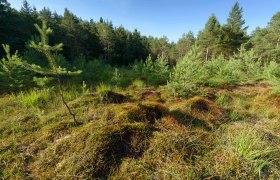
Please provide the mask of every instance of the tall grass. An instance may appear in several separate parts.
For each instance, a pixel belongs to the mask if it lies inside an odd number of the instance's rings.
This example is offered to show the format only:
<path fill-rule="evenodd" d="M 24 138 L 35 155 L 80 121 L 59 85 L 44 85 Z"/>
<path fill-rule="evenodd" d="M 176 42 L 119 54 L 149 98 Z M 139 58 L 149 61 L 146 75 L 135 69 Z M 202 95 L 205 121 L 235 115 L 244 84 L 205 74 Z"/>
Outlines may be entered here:
<path fill-rule="evenodd" d="M 26 107 L 39 108 L 44 108 L 48 102 L 49 103 L 52 100 L 54 96 L 54 92 L 53 89 L 47 88 L 45 89 L 36 89 L 30 90 L 26 92 L 20 92 L 17 96 L 17 98 L 19 98 L 21 104 Z"/>
<path fill-rule="evenodd" d="M 280 64 L 274 61 L 271 61 L 268 65 L 264 67 L 264 71 L 263 74 L 265 78 L 266 79 L 272 84 L 274 85 L 272 89 L 272 93 L 278 95 L 280 95 Z"/>
<path fill-rule="evenodd" d="M 244 158 L 245 158 L 253 163 L 255 173 L 260 177 L 261 177 L 264 170 L 267 169 L 271 168 L 272 162 L 277 160 L 280 152 L 277 148 L 271 146 L 271 145 L 267 144 L 267 141 L 263 135 L 259 132 L 251 128 L 246 128 L 248 129 L 238 129 L 240 130 L 234 129 L 231 130 L 236 131 L 228 134 L 228 140 L 227 142 L 229 147 L 232 147 L 235 151 L 237 153 Z"/>

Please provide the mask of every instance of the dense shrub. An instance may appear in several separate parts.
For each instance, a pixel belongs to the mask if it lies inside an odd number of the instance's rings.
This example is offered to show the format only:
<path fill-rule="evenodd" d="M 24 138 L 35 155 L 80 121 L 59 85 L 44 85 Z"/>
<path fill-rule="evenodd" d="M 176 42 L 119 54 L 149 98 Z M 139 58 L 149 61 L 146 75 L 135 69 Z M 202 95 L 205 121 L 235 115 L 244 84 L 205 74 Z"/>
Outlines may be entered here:
<path fill-rule="evenodd" d="M 271 61 L 268 65 L 264 67 L 264 69 L 263 73 L 265 78 L 269 80 L 279 80 L 280 78 L 280 64 L 274 61 Z"/>
<path fill-rule="evenodd" d="M 159 57 L 155 60 L 152 60 L 151 56 L 149 56 L 146 60 L 145 62 L 141 61 L 139 62 L 135 62 L 132 66 L 132 73 L 135 78 L 135 79 L 139 79 L 139 78 L 145 81 L 147 84 L 152 85 L 161 85 L 166 83 L 168 79 L 168 76 L 170 72 L 167 58 L 163 56 L 157 56 Z"/>
<path fill-rule="evenodd" d="M 75 80 L 79 82 L 80 82 L 84 81 L 89 84 L 97 84 L 101 82 L 108 82 L 112 78 L 114 70 L 111 66 L 104 63 L 99 60 L 96 59 L 92 60 L 88 60 L 83 56 L 78 56 L 80 57 L 76 58 L 72 66 L 73 66 L 73 70 L 78 70 L 76 69 L 82 70 L 82 72 L 79 76 L 75 77 Z"/>
<path fill-rule="evenodd" d="M 173 70 L 171 74 L 170 79 L 168 83 L 168 87 L 174 95 L 182 95 L 180 96 L 192 95 L 200 91 L 201 85 L 216 86 L 227 84 L 233 84 L 255 80 L 262 78 L 263 74 L 262 75 L 263 70 L 261 62 L 253 50 L 247 51 L 242 47 L 240 48 L 239 52 L 230 58 L 226 60 L 222 55 L 218 57 L 208 61 L 204 62 L 199 59 L 199 53 L 197 47 L 193 47 L 192 51 L 180 61 L 178 63 Z"/>
<path fill-rule="evenodd" d="M 171 73 L 169 81 L 167 87 L 171 90 L 173 94 L 178 95 L 185 95 L 193 93 L 198 91 L 199 88 L 198 85 L 206 81 L 207 73 L 202 61 L 199 60 L 200 54 L 197 46 L 194 46 L 190 52 L 181 60 L 176 65 Z"/>

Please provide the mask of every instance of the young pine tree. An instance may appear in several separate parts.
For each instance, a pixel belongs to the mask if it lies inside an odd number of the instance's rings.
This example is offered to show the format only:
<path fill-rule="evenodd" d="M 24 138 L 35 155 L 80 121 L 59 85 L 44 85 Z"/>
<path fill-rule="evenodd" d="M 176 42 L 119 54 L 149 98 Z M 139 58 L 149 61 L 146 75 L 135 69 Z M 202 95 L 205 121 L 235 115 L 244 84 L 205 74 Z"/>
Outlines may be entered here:
<path fill-rule="evenodd" d="M 13 55 L 10 54 L 10 46 L 8 45 L 3 45 L 4 50 L 6 53 L 6 57 L 1 59 L 0 62 L 0 92 L 5 92 L 21 90 L 33 85 L 35 84 L 29 79 L 33 77 L 34 73 L 27 70 L 21 66 L 22 62 L 17 52 Z"/>
<path fill-rule="evenodd" d="M 200 89 L 199 85 L 204 83 L 206 81 L 207 75 L 206 77 L 206 72 L 203 67 L 203 63 L 200 59 L 202 53 L 197 45 L 197 43 L 195 43 L 192 48 L 186 56 L 178 62 L 172 71 L 170 75 L 169 82 L 168 80 L 167 86 L 170 91 L 173 95 L 186 96 L 190 96 L 200 91 Z"/>
<path fill-rule="evenodd" d="M 53 32 L 49 27 L 48 29 L 47 24 L 46 20 L 42 19 L 42 27 L 39 27 L 38 23 L 34 25 L 39 32 L 41 41 L 37 43 L 35 41 L 31 41 L 30 43 L 30 47 L 31 47 L 45 55 L 47 60 L 50 67 L 50 69 L 40 67 L 40 66 L 32 64 L 32 65 L 27 63 L 27 62 L 21 60 L 16 62 L 19 63 L 23 67 L 28 70 L 44 75 L 51 75 L 56 77 L 57 81 L 57 85 L 59 89 L 60 96 L 63 103 L 72 117 L 74 121 L 75 124 L 78 124 L 78 120 L 77 122 L 75 115 L 70 108 L 65 100 L 60 76 L 63 75 L 70 75 L 79 74 L 82 72 L 80 71 L 72 72 L 68 71 L 64 68 L 57 67 L 56 59 L 54 55 L 55 52 L 63 50 L 62 49 L 63 45 L 62 43 L 52 46 L 49 45 L 49 40 L 48 36 Z M 14 56 L 10 56 L 9 48 L 6 48 L 7 58 L 9 60 L 13 60 L 11 59 Z M 9 47 L 4 45 L 3 45 L 5 47 Z"/>
<path fill-rule="evenodd" d="M 71 115 L 73 119 L 75 124 L 78 124 L 75 115 L 70 108 L 67 103 L 64 97 L 60 76 L 60 74 L 64 74 L 65 72 L 60 71 L 57 66 L 55 57 L 53 53 L 54 52 L 61 51 L 62 49 L 63 44 L 62 43 L 52 46 L 49 45 L 49 42 L 48 35 L 54 32 L 49 28 L 47 26 L 47 22 L 44 20 L 42 20 L 42 27 L 40 28 L 38 24 L 35 24 L 36 29 L 39 31 L 41 39 L 41 42 L 37 43 L 33 41 L 31 41 L 30 46 L 31 47 L 38 51 L 43 53 L 46 57 L 51 68 L 51 71 L 54 72 L 55 75 L 57 79 L 57 83 L 59 90 L 61 99 L 63 103 L 67 109 L 70 115 Z M 66 72 L 70 74 L 77 73 L 81 73 L 79 72 Z"/>

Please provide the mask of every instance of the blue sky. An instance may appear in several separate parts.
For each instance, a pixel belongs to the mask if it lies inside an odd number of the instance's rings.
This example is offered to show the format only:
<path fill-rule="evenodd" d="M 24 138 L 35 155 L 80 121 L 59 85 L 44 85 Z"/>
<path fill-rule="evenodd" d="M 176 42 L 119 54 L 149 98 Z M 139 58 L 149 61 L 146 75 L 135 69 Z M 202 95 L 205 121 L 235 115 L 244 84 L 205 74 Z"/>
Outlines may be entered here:
<path fill-rule="evenodd" d="M 92 19 L 96 21 L 101 17 L 112 21 L 115 26 L 123 25 L 127 29 L 132 30 L 136 28 L 144 35 L 151 35 L 156 37 L 167 36 L 170 41 L 177 41 L 185 32 L 192 31 L 196 34 L 199 30 L 203 29 L 204 25 L 211 14 L 214 13 L 221 23 L 225 23 L 230 10 L 236 0 L 28 0 L 29 3 L 36 6 L 37 10 L 41 10 L 44 6 L 49 7 L 53 12 L 54 10 L 59 14 L 63 14 L 64 8 L 67 8 L 77 16 L 87 20 Z M 239 0 L 239 2 L 244 11 L 243 16 L 246 21 L 246 26 L 249 26 L 248 32 L 250 33 L 253 30 L 258 26 L 265 27 L 267 23 L 276 12 L 280 10 L 280 0 Z M 22 4 L 22 0 L 8 0 L 13 8 L 19 9 Z"/>

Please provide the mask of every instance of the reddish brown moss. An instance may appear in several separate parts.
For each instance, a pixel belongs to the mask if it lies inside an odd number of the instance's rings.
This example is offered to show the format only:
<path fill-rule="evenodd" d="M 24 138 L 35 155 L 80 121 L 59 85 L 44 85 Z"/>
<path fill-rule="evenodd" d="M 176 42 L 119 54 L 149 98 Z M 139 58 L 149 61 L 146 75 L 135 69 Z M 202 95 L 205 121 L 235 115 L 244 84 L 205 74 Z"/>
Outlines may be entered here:
<path fill-rule="evenodd" d="M 163 102 L 163 100 L 161 98 L 161 93 L 153 90 L 148 90 L 146 91 L 141 94 L 141 100 L 156 102 Z"/>
<path fill-rule="evenodd" d="M 154 102 L 163 103 L 164 101 L 161 96 L 161 92 L 160 92 L 153 88 L 145 88 L 147 89 L 143 89 L 137 92 L 134 91 L 134 95 L 133 95 L 135 100 L 140 101 L 147 101 Z"/>
<path fill-rule="evenodd" d="M 156 123 L 155 122 L 155 120 L 159 119 L 168 114 L 168 109 L 163 105 L 159 103 L 151 102 L 145 102 L 141 103 L 136 106 L 135 106 L 128 111 L 128 115 L 127 113 L 129 119 L 138 122 L 146 122 L 152 124 Z"/>
<path fill-rule="evenodd" d="M 161 130 L 165 131 L 172 130 L 174 131 L 187 130 L 187 127 L 177 121 L 175 117 L 169 115 L 169 116 L 166 117 L 161 120 L 157 125 Z"/>
<path fill-rule="evenodd" d="M 102 102 L 105 103 L 117 103 L 117 104 L 125 102 L 127 100 L 126 96 L 123 95 L 112 91 L 108 91 L 103 95 L 102 100 Z"/>
<path fill-rule="evenodd" d="M 224 109 L 219 106 L 214 102 L 205 98 L 197 96 L 188 100 L 180 105 L 179 110 L 182 113 L 195 118 L 204 122 L 212 124 L 216 124 L 217 123 L 225 117 L 224 115 L 225 113 Z"/>

